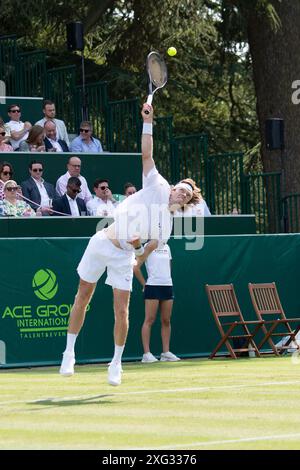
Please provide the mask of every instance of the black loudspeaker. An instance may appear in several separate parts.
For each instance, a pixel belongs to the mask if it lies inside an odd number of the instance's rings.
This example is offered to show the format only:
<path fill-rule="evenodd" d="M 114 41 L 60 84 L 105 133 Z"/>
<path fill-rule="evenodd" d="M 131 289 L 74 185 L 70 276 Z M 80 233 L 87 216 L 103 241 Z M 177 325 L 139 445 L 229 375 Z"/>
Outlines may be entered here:
<path fill-rule="evenodd" d="M 84 43 L 83 24 L 80 22 L 72 22 L 67 24 L 67 44 L 68 50 L 73 51 L 83 51 L 84 47 Z"/>
<path fill-rule="evenodd" d="M 279 118 L 266 119 L 265 135 L 266 139 L 266 148 L 269 150 L 275 150 L 279 149 L 284 150 L 284 123 L 283 119 Z"/>

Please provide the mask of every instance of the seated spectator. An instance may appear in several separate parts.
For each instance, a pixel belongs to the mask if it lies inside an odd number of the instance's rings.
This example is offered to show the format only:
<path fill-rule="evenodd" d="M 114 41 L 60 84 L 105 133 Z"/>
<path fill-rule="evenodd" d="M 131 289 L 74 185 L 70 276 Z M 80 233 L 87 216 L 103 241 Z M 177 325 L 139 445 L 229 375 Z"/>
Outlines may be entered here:
<path fill-rule="evenodd" d="M 80 125 L 80 134 L 72 141 L 71 146 L 71 151 L 75 153 L 79 152 L 84 153 L 82 152 L 89 153 L 97 153 L 104 152 L 100 141 L 92 136 L 93 131 L 91 122 L 87 121 L 83 121 Z"/>
<path fill-rule="evenodd" d="M 51 214 L 52 210 L 51 208 L 53 199 L 55 199 L 57 196 L 54 186 L 50 183 L 46 182 L 43 178 L 43 163 L 33 160 L 29 165 L 30 178 L 25 181 L 21 183 L 22 192 L 23 196 L 27 198 L 29 205 L 36 211 L 39 207 L 42 215 L 47 215 Z"/>
<path fill-rule="evenodd" d="M 1 201 L 4 197 L 4 185 L 8 180 L 12 179 L 13 175 L 13 169 L 12 165 L 8 162 L 5 161 L 0 163 L 0 199 Z"/>
<path fill-rule="evenodd" d="M 20 143 L 28 138 L 28 133 L 32 126 L 30 122 L 26 121 L 27 122 L 21 122 L 21 107 L 16 104 L 11 104 L 8 109 L 8 113 L 10 120 L 6 125 L 11 135 L 10 142 L 12 146 L 14 151 L 19 150 Z"/>
<path fill-rule="evenodd" d="M 189 204 L 174 212 L 174 216 L 185 216 L 189 217 L 196 216 L 211 216 L 210 210 L 209 209 L 204 199 L 201 194 L 200 190 L 195 192 L 194 193 L 194 199 L 193 204 Z M 187 178 L 183 180 L 182 179 L 181 183 L 187 184 L 193 187 L 193 184 L 191 179 Z"/>
<path fill-rule="evenodd" d="M 75 216 L 80 216 L 87 215 L 87 209 L 84 201 L 79 196 L 81 189 L 81 180 L 77 177 L 70 177 L 67 183 L 66 194 L 59 198 L 53 201 L 53 211 L 57 211 L 59 213 L 53 213 L 54 216 L 70 215 Z"/>
<path fill-rule="evenodd" d="M 232 211 L 229 213 L 232 215 L 238 215 L 242 212 L 240 210 L 235 207 L 233 207 Z"/>
<path fill-rule="evenodd" d="M 5 216 L 26 217 L 31 217 L 36 215 L 35 211 L 28 205 L 25 201 L 18 199 L 18 195 L 19 187 L 14 180 L 8 180 L 4 185 L 4 199 L 0 201 L 0 214 Z"/>
<path fill-rule="evenodd" d="M 3 127 L 4 127 L 6 133 L 5 140 L 4 138 L 3 143 L 11 144 L 10 143 L 10 136 L 11 136 L 9 127 L 4 122 L 3 118 L 1 116 L 0 118 L 0 126 Z"/>
<path fill-rule="evenodd" d="M 67 172 L 58 179 L 56 185 L 56 191 L 59 196 L 63 196 L 66 192 L 67 185 L 68 181 L 71 176 L 78 177 L 81 182 L 81 191 L 79 197 L 83 199 L 87 203 L 92 197 L 92 196 L 88 187 L 86 179 L 80 174 L 81 168 L 81 160 L 77 157 L 73 156 L 69 158 L 67 165 Z"/>
<path fill-rule="evenodd" d="M 44 135 L 44 128 L 38 125 L 35 125 L 30 129 L 28 137 L 26 140 L 21 142 L 19 148 L 20 151 L 29 152 L 45 152 Z"/>
<path fill-rule="evenodd" d="M 5 125 L 0 123 L 0 152 L 12 152 L 13 150 L 12 146 L 5 143 L 7 139 L 7 136 L 6 131 L 4 126 Z"/>
<path fill-rule="evenodd" d="M 49 120 L 44 123 L 45 136 L 44 141 L 45 147 L 47 152 L 69 152 L 69 149 L 67 144 L 64 140 L 60 139 L 58 139 L 57 134 L 57 128 L 55 122 L 51 120 Z"/>
<path fill-rule="evenodd" d="M 56 114 L 56 110 L 55 105 L 52 101 L 48 100 L 44 100 L 43 105 L 43 110 L 44 118 L 43 118 L 34 124 L 39 125 L 43 127 L 46 121 L 50 120 L 55 122 L 57 129 L 57 138 L 66 142 L 68 147 L 70 146 L 69 137 L 68 139 L 68 134 L 65 123 L 62 120 L 55 118 Z"/>
<path fill-rule="evenodd" d="M 124 195 L 127 197 L 136 193 L 137 191 L 136 187 L 131 183 L 130 182 L 126 182 L 124 186 Z"/>
<path fill-rule="evenodd" d="M 117 202 L 113 199 L 112 194 L 110 190 L 108 180 L 104 179 L 98 179 L 94 182 L 93 189 L 96 194 L 94 198 L 87 202 L 87 208 L 89 215 L 93 216 L 110 217 L 114 217 L 114 212 L 117 205 Z"/>

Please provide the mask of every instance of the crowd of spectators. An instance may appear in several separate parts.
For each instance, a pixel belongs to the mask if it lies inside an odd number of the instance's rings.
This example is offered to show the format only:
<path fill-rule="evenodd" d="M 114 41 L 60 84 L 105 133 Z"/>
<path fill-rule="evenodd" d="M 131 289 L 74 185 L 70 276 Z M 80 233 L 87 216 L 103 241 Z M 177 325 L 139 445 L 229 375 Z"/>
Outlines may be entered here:
<path fill-rule="evenodd" d="M 70 142 L 69 135 L 64 121 L 56 118 L 56 111 L 55 104 L 49 100 L 43 101 L 43 117 L 33 125 L 28 121 L 21 121 L 22 111 L 20 104 L 11 104 L 8 108 L 8 120 L 6 123 L 0 116 L 0 152 L 18 151 L 31 152 L 62 152 L 89 153 L 100 153 L 104 151 L 101 142 L 93 134 L 93 129 L 91 121 L 82 121 L 79 130 L 79 135 Z"/>
<path fill-rule="evenodd" d="M 23 180 L 19 186 L 13 178 L 14 171 L 11 163 L 6 161 L 0 162 L 0 216 L 71 216 L 81 216 L 86 215 L 91 216 L 114 217 L 114 211 L 120 201 L 130 194 L 118 194 L 115 199 L 110 188 L 108 179 L 97 178 L 93 184 L 94 195 L 91 194 L 88 184 L 85 178 L 81 173 L 81 159 L 71 155 L 67 163 L 66 173 L 60 176 L 54 185 L 43 178 L 44 170 L 44 164 L 38 160 L 32 160 L 28 166 L 29 178 Z M 135 186 L 131 183 L 125 183 L 124 190 L 129 186 L 134 189 L 133 194 L 136 190 Z M 10 189 L 11 186 L 16 189 Z"/>
<path fill-rule="evenodd" d="M 58 177 L 55 185 L 43 179 L 44 165 L 40 160 L 32 160 L 28 167 L 29 178 L 23 180 L 19 186 L 13 178 L 14 172 L 12 165 L 7 161 L 0 162 L 0 216 L 54 216 L 84 216 L 114 217 L 114 212 L 117 206 L 123 199 L 133 196 L 137 191 L 136 186 L 130 182 L 124 183 L 123 194 L 113 195 L 107 179 L 96 178 L 93 184 L 94 195 L 91 194 L 87 181 L 81 173 L 82 163 L 80 158 L 76 156 L 70 156 L 67 163 L 66 173 Z M 186 212 L 177 213 L 176 215 L 201 216 L 211 215 L 205 202 L 202 198 L 199 203 Z M 9 184 L 8 188 L 12 187 L 17 189 L 7 189 L 7 184 Z"/>
<path fill-rule="evenodd" d="M 114 212 L 119 202 L 137 192 L 136 186 L 130 182 L 125 183 L 122 195 L 118 194 L 114 197 L 110 188 L 108 179 L 96 178 L 93 184 L 94 195 L 91 194 L 87 181 L 81 173 L 81 159 L 77 156 L 70 156 L 67 164 L 66 173 L 58 177 L 55 185 L 44 180 L 44 164 L 37 159 L 32 160 L 29 166 L 29 178 L 18 184 L 13 178 L 13 169 L 11 164 L 7 161 L 0 162 L 0 216 L 81 216 L 85 215 L 107 217 L 114 217 Z M 0 152 L 61 152 L 84 153 L 100 153 L 104 151 L 101 142 L 93 134 L 93 128 L 91 122 L 82 120 L 79 130 L 79 135 L 70 142 L 65 122 L 57 118 L 55 104 L 49 100 L 44 100 L 43 105 L 43 117 L 34 124 L 28 121 L 23 122 L 21 118 L 22 114 L 21 106 L 14 104 L 8 105 L 8 119 L 6 123 L 0 117 Z M 185 215 L 211 215 L 203 198 L 200 203 L 189 210 L 189 213 L 181 212 Z"/>

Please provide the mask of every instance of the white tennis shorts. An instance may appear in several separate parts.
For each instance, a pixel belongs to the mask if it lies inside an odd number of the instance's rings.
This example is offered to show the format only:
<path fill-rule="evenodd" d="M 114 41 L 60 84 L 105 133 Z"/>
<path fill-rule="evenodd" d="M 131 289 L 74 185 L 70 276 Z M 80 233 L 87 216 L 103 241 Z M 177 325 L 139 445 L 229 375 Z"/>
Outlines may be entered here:
<path fill-rule="evenodd" d="M 91 238 L 82 258 L 78 266 L 77 271 L 81 279 L 87 282 L 94 283 L 98 281 L 107 268 L 107 278 L 105 282 L 113 288 L 130 291 L 132 290 L 133 266 L 135 263 L 135 257 L 133 251 L 128 251 L 115 247 L 113 243 L 108 239 L 104 231 L 99 231 Z"/>

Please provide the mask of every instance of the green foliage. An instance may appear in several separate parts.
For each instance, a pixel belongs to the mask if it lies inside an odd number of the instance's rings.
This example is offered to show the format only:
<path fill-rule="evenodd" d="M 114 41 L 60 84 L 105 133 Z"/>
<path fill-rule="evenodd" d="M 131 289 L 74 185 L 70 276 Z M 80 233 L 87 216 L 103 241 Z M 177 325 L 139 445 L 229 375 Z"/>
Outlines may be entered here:
<path fill-rule="evenodd" d="M 204 132 L 208 133 L 211 152 L 244 150 L 257 144 L 258 138 L 252 73 L 246 41 L 246 17 L 244 13 L 249 11 L 249 1 L 225 0 L 165 0 L 161 3 L 154 0 L 108 0 L 100 2 L 95 0 L 73 0 L 56 2 L 12 0 L 3 3 L 0 13 L 0 31 L 1 35 L 17 33 L 20 46 L 31 48 L 47 48 L 49 67 L 81 62 L 79 55 L 67 53 L 65 27 L 69 21 L 79 20 L 84 21 L 86 45 L 85 49 L 87 81 L 105 80 L 109 81 L 109 96 L 111 100 L 131 98 L 137 95 L 142 101 L 147 93 L 147 84 L 144 66 L 146 56 L 150 50 L 158 50 L 166 57 L 169 73 L 169 81 L 167 87 L 156 95 L 154 102 L 158 115 L 174 115 L 174 122 L 177 135 Z M 274 7 L 264 0 L 256 0 L 256 6 L 276 20 Z M 166 56 L 166 49 L 174 45 L 179 53 L 173 58 Z"/>

